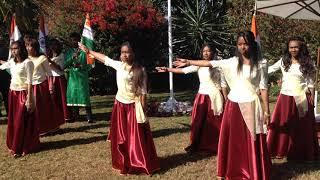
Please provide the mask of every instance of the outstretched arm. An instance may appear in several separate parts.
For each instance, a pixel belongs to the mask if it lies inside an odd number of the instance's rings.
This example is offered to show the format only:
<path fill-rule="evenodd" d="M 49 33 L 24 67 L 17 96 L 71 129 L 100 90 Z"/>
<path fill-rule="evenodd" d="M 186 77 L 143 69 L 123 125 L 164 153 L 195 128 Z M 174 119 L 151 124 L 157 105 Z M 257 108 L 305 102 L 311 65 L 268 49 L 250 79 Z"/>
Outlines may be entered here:
<path fill-rule="evenodd" d="M 0 63 L 1 65 L 6 63 L 8 61 L 0 60 Z"/>
<path fill-rule="evenodd" d="M 104 54 L 97 52 L 93 51 L 87 48 L 86 46 L 79 42 L 78 44 L 80 49 L 85 52 L 91 56 L 92 56 L 99 61 L 103 63 L 105 63 L 106 54 L 105 56 Z"/>
<path fill-rule="evenodd" d="M 181 70 L 183 69 L 178 68 L 174 68 L 160 67 L 156 67 L 155 69 L 159 72 L 171 72 L 176 73 L 183 74 L 185 73 Z"/>
<path fill-rule="evenodd" d="M 195 66 L 206 67 L 210 67 L 212 66 L 210 62 L 211 61 L 203 60 L 191 60 L 179 58 L 177 58 L 175 59 L 177 60 L 172 63 L 177 67 L 181 67 L 193 65 Z"/>

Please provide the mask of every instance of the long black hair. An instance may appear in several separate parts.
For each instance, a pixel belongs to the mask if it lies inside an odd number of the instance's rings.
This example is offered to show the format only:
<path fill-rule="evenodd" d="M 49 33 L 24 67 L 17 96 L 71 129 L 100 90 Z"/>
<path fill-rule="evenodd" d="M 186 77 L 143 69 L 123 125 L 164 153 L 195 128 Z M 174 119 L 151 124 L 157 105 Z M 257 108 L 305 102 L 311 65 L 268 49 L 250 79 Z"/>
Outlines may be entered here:
<path fill-rule="evenodd" d="M 144 88 L 146 82 L 147 75 L 144 69 L 136 59 L 135 60 L 133 48 L 129 42 L 125 42 L 121 44 L 121 48 L 125 46 L 131 51 L 132 55 L 132 61 L 130 65 L 132 66 L 130 70 L 130 73 L 131 71 L 133 75 L 131 81 L 132 79 L 132 90 L 135 95 L 138 96 L 142 95 L 142 92 Z"/>
<path fill-rule="evenodd" d="M 21 59 L 21 63 L 22 62 L 29 57 L 28 56 L 28 55 L 24 45 L 23 42 L 19 41 L 15 41 L 11 43 L 11 47 L 10 48 L 14 45 L 17 45 L 19 49 L 19 55 Z M 14 62 L 18 63 L 16 62 L 18 62 L 15 56 L 14 58 Z"/>
<path fill-rule="evenodd" d="M 26 46 L 28 46 L 28 45 L 32 47 L 35 51 L 36 55 L 35 53 L 35 57 L 37 57 L 41 55 L 40 50 L 40 45 L 37 39 L 33 38 L 29 39 L 29 40 L 25 42 Z"/>
<path fill-rule="evenodd" d="M 299 48 L 298 55 L 297 59 L 300 65 L 300 70 L 306 78 L 307 77 L 311 77 L 314 75 L 315 71 L 314 63 L 313 62 L 310 55 L 306 44 L 305 43 L 304 39 L 301 37 L 296 36 L 294 37 L 290 37 L 287 42 L 286 45 L 286 47 L 284 51 L 282 59 L 284 67 L 284 70 L 287 72 L 289 69 L 292 63 L 291 60 L 292 57 L 289 51 L 289 43 L 292 41 L 297 41 L 299 45 Z"/>
<path fill-rule="evenodd" d="M 237 36 L 237 43 L 240 37 L 242 37 L 249 46 L 248 55 L 248 57 L 250 61 L 250 72 L 252 72 L 254 68 L 258 68 L 258 64 L 261 59 L 262 58 L 258 55 L 260 54 L 258 45 L 256 41 L 255 40 L 254 34 L 250 31 L 246 31 L 242 32 L 239 32 Z M 242 72 L 243 64 L 243 59 L 241 54 L 238 49 L 237 47 L 236 49 L 236 55 L 239 59 L 238 68 L 238 73 L 241 72 Z"/>
<path fill-rule="evenodd" d="M 210 59 L 212 60 L 214 58 L 217 51 L 216 52 L 216 47 L 208 43 L 204 43 L 201 49 L 200 54 L 200 58 L 203 59 L 203 51 L 205 47 L 208 47 L 209 48 L 211 52 L 211 56 Z M 210 74 L 210 78 L 215 82 L 217 82 L 217 80 L 220 84 L 220 73 L 218 69 L 216 68 L 210 67 L 209 70 Z"/>
<path fill-rule="evenodd" d="M 49 44 L 49 48 L 58 55 L 60 55 L 62 52 L 62 45 L 59 40 L 55 39 L 51 39 L 53 40 L 50 40 Z"/>

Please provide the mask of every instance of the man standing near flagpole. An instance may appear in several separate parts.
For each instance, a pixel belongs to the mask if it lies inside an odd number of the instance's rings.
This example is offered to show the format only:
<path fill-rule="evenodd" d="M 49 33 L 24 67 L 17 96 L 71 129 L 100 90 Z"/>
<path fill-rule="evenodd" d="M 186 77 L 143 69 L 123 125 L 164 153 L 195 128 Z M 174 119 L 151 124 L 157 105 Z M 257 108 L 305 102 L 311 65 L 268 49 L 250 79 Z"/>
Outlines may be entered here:
<path fill-rule="evenodd" d="M 92 116 L 89 88 L 88 77 L 88 72 L 91 67 L 92 60 L 86 56 L 86 53 L 79 51 L 78 46 L 78 42 L 83 41 L 81 42 L 91 49 L 93 48 L 93 39 L 92 30 L 90 26 L 89 16 L 87 16 L 82 36 L 81 39 L 80 34 L 76 33 L 72 33 L 70 36 L 70 43 L 72 47 L 66 51 L 65 56 L 65 68 L 67 69 L 68 73 L 67 101 L 67 106 L 70 107 L 71 117 L 71 121 L 76 120 L 79 114 L 79 107 L 85 107 L 86 111 L 87 119 L 88 123 L 93 123 Z"/>

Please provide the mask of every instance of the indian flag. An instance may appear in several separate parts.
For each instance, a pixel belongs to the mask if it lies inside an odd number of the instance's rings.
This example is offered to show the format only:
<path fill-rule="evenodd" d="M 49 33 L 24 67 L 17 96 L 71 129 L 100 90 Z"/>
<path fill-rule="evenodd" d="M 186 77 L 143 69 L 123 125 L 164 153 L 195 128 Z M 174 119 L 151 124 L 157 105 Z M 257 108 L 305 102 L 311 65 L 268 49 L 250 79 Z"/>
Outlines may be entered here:
<path fill-rule="evenodd" d="M 12 17 L 10 29 L 9 35 L 10 39 L 10 43 L 9 52 L 8 61 L 11 57 L 11 51 L 10 49 L 12 42 L 17 41 L 21 38 L 21 34 L 16 23 L 15 15 L 12 16 Z"/>
<path fill-rule="evenodd" d="M 90 17 L 89 14 L 87 14 L 82 35 L 81 42 L 83 44 L 88 48 L 91 50 L 93 50 L 94 46 L 94 42 L 93 31 L 91 27 Z M 87 64 L 94 64 L 94 58 L 86 54 Z M 82 53 L 84 53 L 83 51 Z M 81 57 L 83 57 L 82 55 Z"/>
<path fill-rule="evenodd" d="M 45 54 L 46 54 L 46 38 L 48 34 L 48 31 L 45 25 L 45 23 L 44 16 L 42 16 L 40 17 L 39 28 L 39 34 L 38 39 L 40 46 L 40 51 Z"/>

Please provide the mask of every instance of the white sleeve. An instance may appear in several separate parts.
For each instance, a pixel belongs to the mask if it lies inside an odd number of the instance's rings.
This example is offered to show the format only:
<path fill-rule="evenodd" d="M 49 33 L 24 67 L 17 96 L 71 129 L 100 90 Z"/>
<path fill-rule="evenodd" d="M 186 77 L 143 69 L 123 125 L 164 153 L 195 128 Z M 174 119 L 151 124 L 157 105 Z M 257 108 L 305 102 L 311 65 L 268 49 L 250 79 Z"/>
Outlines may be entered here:
<path fill-rule="evenodd" d="M 34 66 L 33 62 L 29 60 L 25 60 L 26 62 L 25 61 L 25 66 L 27 77 L 26 83 L 28 84 L 32 84 L 33 74 Z"/>
<path fill-rule="evenodd" d="M 259 66 L 260 74 L 260 79 L 259 88 L 262 89 L 268 89 L 268 68 L 267 63 L 268 62 L 265 61 L 261 62 L 261 64 L 259 64 L 260 68 Z"/>
<path fill-rule="evenodd" d="M 221 81 L 220 84 L 222 88 L 228 87 L 228 85 L 225 78 L 223 71 L 219 69 L 220 73 L 220 77 Z"/>
<path fill-rule="evenodd" d="M 213 68 L 217 67 L 224 68 L 222 67 L 227 66 L 231 64 L 233 60 L 234 62 L 235 58 L 236 57 L 233 57 L 228 59 L 222 60 L 215 60 L 209 61 Z"/>
<path fill-rule="evenodd" d="M 46 57 L 45 61 L 42 62 L 42 65 L 44 69 L 46 74 L 48 75 L 46 76 L 52 76 L 52 72 L 50 66 L 49 67 L 49 62 Z"/>
<path fill-rule="evenodd" d="M 1 65 L 0 64 L 0 69 L 3 70 L 11 68 L 11 62 L 12 60 L 11 59 L 5 63 Z"/>
<path fill-rule="evenodd" d="M 121 67 L 122 62 L 118 61 L 112 59 L 107 56 L 105 56 L 105 63 L 103 63 L 107 66 L 109 66 L 115 69 L 116 70 L 120 69 Z"/>
<path fill-rule="evenodd" d="M 64 54 L 62 53 L 57 57 L 56 61 L 55 61 L 58 66 L 63 70 L 64 68 Z"/>
<path fill-rule="evenodd" d="M 282 64 L 282 59 L 279 60 L 274 64 L 273 65 L 268 67 L 268 74 L 272 73 L 280 69 Z"/>
<path fill-rule="evenodd" d="M 192 66 L 194 65 L 190 66 L 189 66 L 181 69 L 184 74 L 193 73 L 193 72 L 197 72 L 199 68 L 198 66 Z"/>

